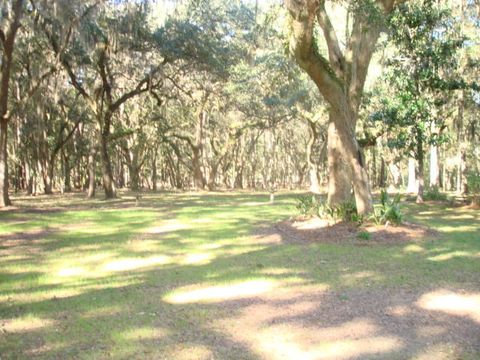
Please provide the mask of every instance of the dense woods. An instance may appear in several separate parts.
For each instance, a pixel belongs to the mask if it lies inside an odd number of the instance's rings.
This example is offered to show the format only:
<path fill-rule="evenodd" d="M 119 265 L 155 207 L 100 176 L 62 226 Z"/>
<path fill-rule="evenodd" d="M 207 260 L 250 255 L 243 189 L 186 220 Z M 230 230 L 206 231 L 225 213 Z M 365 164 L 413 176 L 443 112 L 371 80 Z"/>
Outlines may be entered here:
<path fill-rule="evenodd" d="M 308 189 L 316 193 L 326 190 L 330 204 L 341 204 L 354 196 L 360 214 L 372 211 L 372 189 L 393 187 L 416 193 L 419 202 L 440 189 L 466 194 L 478 191 L 480 125 L 479 68 L 479 4 L 474 1 L 439 1 L 419 0 L 404 2 L 391 0 L 342 2 L 305 0 L 280 2 L 228 1 L 121 1 L 1 0 L 0 167 L 0 206 L 10 205 L 10 192 L 26 192 L 32 195 L 82 190 L 92 198 L 100 185 L 106 198 L 114 198 L 119 187 L 133 190 L 192 189 Z"/>

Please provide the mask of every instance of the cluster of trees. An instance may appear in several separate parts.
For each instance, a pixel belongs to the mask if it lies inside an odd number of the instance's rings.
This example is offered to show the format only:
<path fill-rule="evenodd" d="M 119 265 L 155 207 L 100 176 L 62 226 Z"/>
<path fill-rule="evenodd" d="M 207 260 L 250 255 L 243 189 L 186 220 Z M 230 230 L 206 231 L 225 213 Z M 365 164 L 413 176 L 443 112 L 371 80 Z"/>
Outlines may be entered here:
<path fill-rule="evenodd" d="M 425 163 L 430 164 L 430 185 L 464 191 L 467 171 L 478 169 L 478 114 L 480 98 L 475 85 L 477 78 L 479 5 L 470 1 L 445 2 L 417 0 L 405 3 L 392 0 L 343 1 L 291 0 L 280 2 L 239 1 L 87 0 L 72 2 L 61 0 L 2 0 L 0 26 L 1 53 L 0 116 L 0 206 L 10 205 L 9 190 L 33 194 L 83 190 L 91 197 L 100 183 L 107 198 L 116 197 L 116 188 L 149 189 L 281 188 L 307 187 L 316 192 L 326 185 L 331 205 L 348 200 L 353 191 L 359 213 L 372 210 L 371 186 L 405 185 L 406 163 L 417 165 L 418 193 L 421 201 Z M 377 76 L 368 76 L 369 67 L 379 69 Z"/>

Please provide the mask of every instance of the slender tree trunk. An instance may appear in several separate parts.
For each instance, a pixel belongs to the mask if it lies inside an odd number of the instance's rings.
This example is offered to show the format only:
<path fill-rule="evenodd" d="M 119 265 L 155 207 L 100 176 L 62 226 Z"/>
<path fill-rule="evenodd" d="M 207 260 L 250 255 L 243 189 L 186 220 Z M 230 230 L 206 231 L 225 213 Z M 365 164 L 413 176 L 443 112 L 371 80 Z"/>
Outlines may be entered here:
<path fill-rule="evenodd" d="M 418 189 L 417 187 L 416 172 L 416 160 L 413 158 L 409 158 L 408 161 L 408 179 L 407 192 L 410 193 L 417 193 Z"/>
<path fill-rule="evenodd" d="M 95 195 L 96 186 L 95 165 L 95 161 L 96 151 L 94 146 L 91 147 L 88 157 L 88 176 L 89 174 L 88 188 L 87 197 L 92 199 Z"/>
<path fill-rule="evenodd" d="M 429 173 L 430 179 L 429 183 L 430 187 L 439 187 L 439 181 L 440 175 L 438 159 L 438 146 L 436 145 L 431 145 L 430 148 L 430 162 Z"/>
<path fill-rule="evenodd" d="M 461 145 L 459 148 L 458 154 L 457 179 L 457 193 L 462 195 L 468 193 L 468 189 L 466 177 L 467 171 L 466 160 L 467 156 L 466 151 Z"/>
<path fill-rule="evenodd" d="M 8 122 L 4 119 L 0 118 L 0 207 L 3 207 L 11 205 L 11 203 L 8 192 L 8 175 L 7 152 L 7 140 Z"/>
<path fill-rule="evenodd" d="M 419 203 L 423 203 L 424 199 L 423 200 L 424 192 L 424 159 L 425 155 L 424 152 L 422 136 L 419 134 L 417 137 L 417 149 L 418 171 L 418 189 L 416 202 Z"/>
<path fill-rule="evenodd" d="M 64 175 L 64 192 L 70 192 L 72 188 L 71 185 L 71 169 L 69 159 L 65 154 L 64 152 L 62 156 L 63 161 Z"/>
<path fill-rule="evenodd" d="M 109 130 L 108 132 L 104 130 L 101 135 L 100 153 L 101 156 L 102 170 L 103 186 L 105 194 L 105 199 L 112 199 L 116 197 L 116 191 L 114 182 L 112 169 L 111 162 L 108 150 L 108 142 Z"/>
<path fill-rule="evenodd" d="M 155 153 L 152 159 L 152 165 L 151 163 L 152 171 L 151 179 L 152 185 L 152 189 L 153 191 L 157 191 L 157 177 L 158 179 L 157 172 L 157 150 L 155 150 Z"/>
<path fill-rule="evenodd" d="M 386 173 L 385 160 L 382 158 L 381 160 L 379 178 L 379 184 L 380 188 L 385 188 L 386 186 Z"/>
<path fill-rule="evenodd" d="M 310 191 L 316 194 L 320 193 L 320 187 L 318 175 L 318 166 L 313 157 L 313 153 L 315 144 L 318 140 L 318 135 L 315 122 L 309 122 L 311 133 L 310 138 L 307 144 L 306 155 L 308 167 L 309 176 L 310 184 Z"/>

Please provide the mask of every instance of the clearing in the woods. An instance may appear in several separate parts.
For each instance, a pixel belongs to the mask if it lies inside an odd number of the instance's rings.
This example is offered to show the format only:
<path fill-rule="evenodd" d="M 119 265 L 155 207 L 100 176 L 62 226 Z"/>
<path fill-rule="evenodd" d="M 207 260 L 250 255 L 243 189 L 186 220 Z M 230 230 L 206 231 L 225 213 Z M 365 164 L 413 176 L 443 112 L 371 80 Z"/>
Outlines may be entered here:
<path fill-rule="evenodd" d="M 267 195 L 247 193 L 185 194 L 144 194 L 138 201 L 133 194 L 124 193 L 121 199 L 109 201 L 85 200 L 81 194 L 15 199 L 16 210 L 0 212 L 0 359 L 32 358 L 211 359 L 454 359 L 478 359 L 480 355 L 480 214 L 478 210 L 439 204 L 402 204 L 408 221 L 421 225 L 404 231 L 381 229 L 370 240 L 349 235 L 349 229 L 333 227 L 329 230 L 314 222 L 301 224 L 286 220 L 294 213 L 295 194 L 279 194 L 271 205 Z"/>

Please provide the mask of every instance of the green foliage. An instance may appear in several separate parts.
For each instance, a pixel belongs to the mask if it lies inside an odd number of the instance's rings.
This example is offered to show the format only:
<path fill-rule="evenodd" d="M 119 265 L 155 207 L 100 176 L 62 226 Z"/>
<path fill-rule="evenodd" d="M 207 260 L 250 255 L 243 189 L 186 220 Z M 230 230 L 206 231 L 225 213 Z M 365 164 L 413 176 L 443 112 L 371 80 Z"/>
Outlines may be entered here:
<path fill-rule="evenodd" d="M 442 193 L 438 187 L 436 186 L 432 186 L 425 191 L 424 196 L 423 195 L 424 200 L 439 201 L 445 201 L 448 199 L 447 198 L 446 194 Z"/>
<path fill-rule="evenodd" d="M 364 219 L 359 215 L 358 215 L 356 206 L 354 200 L 343 202 L 337 205 L 330 205 L 325 201 L 321 200 L 317 195 L 308 195 L 306 196 L 302 196 L 298 198 L 296 207 L 302 216 L 317 216 L 321 218 L 351 222 L 361 223 Z"/>
<path fill-rule="evenodd" d="M 468 190 L 472 196 L 472 203 L 479 205 L 480 205 L 480 172 L 476 171 L 469 171 L 467 175 L 467 182 Z"/>
<path fill-rule="evenodd" d="M 460 87 L 458 58 L 457 53 L 463 45 L 465 40 L 457 30 L 457 23 L 448 9 L 432 1 L 411 1 L 400 4 L 388 18 L 389 38 L 393 46 L 386 61 L 387 69 L 384 79 L 388 88 L 384 90 L 376 110 L 370 115 L 369 120 L 374 124 L 382 124 L 387 133 L 387 143 L 389 147 L 399 149 L 416 158 L 423 157 L 424 146 L 428 144 L 441 144 L 448 140 L 447 136 L 435 130 L 445 126 L 444 111 L 448 110 L 449 90 Z"/>
<path fill-rule="evenodd" d="M 400 208 L 400 194 L 395 195 L 395 196 L 392 200 L 386 191 L 382 189 L 380 196 L 380 205 L 375 206 L 373 214 L 370 216 L 370 220 L 374 221 L 377 225 L 384 224 L 388 222 L 396 224 L 400 224 L 403 220 L 403 214 Z"/>
<path fill-rule="evenodd" d="M 346 201 L 334 206 L 328 206 L 330 215 L 334 220 L 340 220 L 348 222 L 357 222 L 362 221 L 358 214 L 356 206 L 355 201 L 351 200 L 350 201 Z"/>
<path fill-rule="evenodd" d="M 296 208 L 302 216 L 319 216 L 320 212 L 320 208 L 322 207 L 322 201 L 315 195 L 306 195 L 304 196 L 300 196 L 297 200 Z"/>
<path fill-rule="evenodd" d="M 361 240 L 370 240 L 371 238 L 371 234 L 367 231 L 362 231 L 357 234 L 357 238 Z"/>

